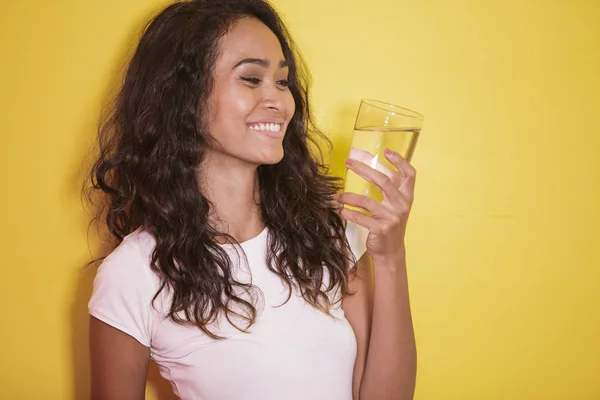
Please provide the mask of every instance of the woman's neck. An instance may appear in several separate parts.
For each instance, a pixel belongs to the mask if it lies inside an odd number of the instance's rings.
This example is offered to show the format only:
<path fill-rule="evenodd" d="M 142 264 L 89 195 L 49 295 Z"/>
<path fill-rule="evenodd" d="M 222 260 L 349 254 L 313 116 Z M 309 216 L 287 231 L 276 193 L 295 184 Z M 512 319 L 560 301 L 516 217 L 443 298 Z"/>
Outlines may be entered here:
<path fill-rule="evenodd" d="M 209 212 L 209 223 L 216 229 L 233 237 L 239 242 L 255 237 L 265 228 L 261 216 L 259 187 L 257 166 L 224 157 L 206 156 L 198 172 L 198 180 L 201 192 L 211 203 L 211 208 Z"/>

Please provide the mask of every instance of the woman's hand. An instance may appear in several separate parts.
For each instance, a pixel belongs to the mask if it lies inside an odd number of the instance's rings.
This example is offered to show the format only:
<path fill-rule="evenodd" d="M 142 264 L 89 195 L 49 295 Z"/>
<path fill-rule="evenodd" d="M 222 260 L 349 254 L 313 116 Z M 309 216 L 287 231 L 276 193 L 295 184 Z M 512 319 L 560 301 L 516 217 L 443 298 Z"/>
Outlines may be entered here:
<path fill-rule="evenodd" d="M 408 217 L 413 203 L 416 171 L 413 166 L 398 154 L 386 148 L 385 157 L 398 169 L 389 176 L 359 161 L 348 159 L 346 163 L 347 167 L 354 172 L 379 188 L 383 195 L 383 200 L 379 202 L 366 196 L 355 193 L 346 192 L 335 195 L 334 199 L 341 204 L 345 204 L 363 209 L 369 212 L 370 216 L 358 211 L 343 208 L 338 211 L 341 217 L 365 227 L 369 231 L 366 246 L 374 262 L 392 262 L 392 265 L 397 265 L 396 261 L 402 259 L 405 253 L 404 240 Z"/>

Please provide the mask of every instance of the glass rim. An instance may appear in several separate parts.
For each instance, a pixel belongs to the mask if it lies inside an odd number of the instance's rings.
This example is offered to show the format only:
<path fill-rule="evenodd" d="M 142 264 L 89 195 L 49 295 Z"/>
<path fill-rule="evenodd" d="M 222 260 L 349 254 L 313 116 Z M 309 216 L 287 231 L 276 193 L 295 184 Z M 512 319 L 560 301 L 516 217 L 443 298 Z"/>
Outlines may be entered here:
<path fill-rule="evenodd" d="M 362 98 L 361 101 L 361 106 L 363 102 L 368 105 L 379 109 L 386 112 L 395 112 L 395 113 L 406 117 L 424 120 L 424 116 L 419 113 L 404 107 L 399 106 L 389 103 L 383 101 L 366 98 Z M 387 108 L 383 106 L 387 106 Z"/>

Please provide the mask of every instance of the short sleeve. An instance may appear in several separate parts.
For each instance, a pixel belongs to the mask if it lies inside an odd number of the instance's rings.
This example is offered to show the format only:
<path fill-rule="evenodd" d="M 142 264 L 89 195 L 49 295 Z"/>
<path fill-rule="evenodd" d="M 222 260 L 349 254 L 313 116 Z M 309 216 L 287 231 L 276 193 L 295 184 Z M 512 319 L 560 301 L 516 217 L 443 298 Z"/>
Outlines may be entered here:
<path fill-rule="evenodd" d="M 131 336 L 145 346 L 150 347 L 152 327 L 152 299 L 156 293 L 149 275 L 151 273 L 148 259 L 142 255 L 136 243 L 124 242 L 108 256 L 99 267 L 94 282 L 93 292 L 88 305 L 89 313 L 96 318 Z"/>
<path fill-rule="evenodd" d="M 356 263 L 366 251 L 366 242 L 368 234 L 369 233 L 367 229 L 351 221 L 347 220 L 346 231 L 346 237 L 348 241 L 351 252 L 351 257 L 353 257 L 354 261 L 351 265 L 350 269 L 352 269 Z"/>

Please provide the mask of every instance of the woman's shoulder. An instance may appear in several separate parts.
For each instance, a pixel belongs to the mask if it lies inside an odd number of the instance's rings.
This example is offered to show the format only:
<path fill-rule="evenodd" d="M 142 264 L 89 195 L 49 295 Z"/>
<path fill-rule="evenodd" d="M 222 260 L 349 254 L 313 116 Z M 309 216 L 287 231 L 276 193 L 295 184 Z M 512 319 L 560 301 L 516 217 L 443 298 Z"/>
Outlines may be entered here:
<path fill-rule="evenodd" d="M 152 307 L 152 300 L 160 284 L 158 278 L 151 269 L 151 257 L 154 241 L 150 235 L 141 231 L 136 231 L 125 237 L 121 242 L 103 261 L 98 268 L 94 282 L 92 295 L 88 304 L 90 315 L 130 335 L 146 346 L 150 346 L 155 312 Z"/>
<path fill-rule="evenodd" d="M 117 246 L 106 258 L 121 258 L 128 257 L 147 258 L 151 255 L 156 245 L 156 240 L 150 233 L 140 228 L 125 236 L 121 242 Z"/>
<path fill-rule="evenodd" d="M 114 250 L 108 254 L 98 268 L 98 272 L 112 276 L 113 279 L 134 280 L 139 284 L 141 280 L 149 283 L 154 283 L 153 274 L 150 266 L 151 262 L 152 254 L 156 245 L 156 241 L 152 235 L 146 231 L 139 229 L 124 237 L 120 244 Z"/>

